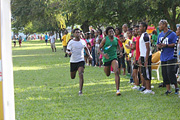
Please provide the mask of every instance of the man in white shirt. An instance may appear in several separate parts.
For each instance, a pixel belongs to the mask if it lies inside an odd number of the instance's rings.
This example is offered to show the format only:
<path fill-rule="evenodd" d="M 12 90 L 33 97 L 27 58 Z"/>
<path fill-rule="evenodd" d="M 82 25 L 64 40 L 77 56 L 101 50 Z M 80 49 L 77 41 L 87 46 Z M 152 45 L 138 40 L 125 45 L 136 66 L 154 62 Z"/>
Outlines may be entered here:
<path fill-rule="evenodd" d="M 79 86 L 80 88 L 79 95 L 82 95 L 82 91 L 84 79 L 83 76 L 85 65 L 84 67 L 85 62 L 84 57 L 84 48 L 86 52 L 89 57 L 90 60 L 92 60 L 92 56 L 91 56 L 89 51 L 86 45 L 86 42 L 84 40 L 80 39 L 80 30 L 77 28 L 73 30 L 73 32 L 75 39 L 72 39 L 68 44 L 66 52 L 70 55 L 71 55 L 70 62 L 70 66 L 71 78 L 74 79 L 75 79 L 76 73 L 78 70 L 79 74 Z"/>
<path fill-rule="evenodd" d="M 50 40 L 52 51 L 53 53 L 55 51 L 56 52 L 55 39 L 55 37 L 52 32 L 50 35 Z"/>
<path fill-rule="evenodd" d="M 150 48 L 151 43 L 150 40 L 149 36 L 146 31 L 147 29 L 147 24 L 144 22 L 141 23 L 139 28 L 142 34 L 141 35 L 139 42 L 140 54 L 139 63 L 142 64 L 142 68 L 141 68 L 143 76 L 145 80 L 145 87 L 147 89 L 142 92 L 145 94 L 150 94 L 148 93 L 154 94 L 154 93 L 151 89 L 151 62 L 152 54 Z"/>

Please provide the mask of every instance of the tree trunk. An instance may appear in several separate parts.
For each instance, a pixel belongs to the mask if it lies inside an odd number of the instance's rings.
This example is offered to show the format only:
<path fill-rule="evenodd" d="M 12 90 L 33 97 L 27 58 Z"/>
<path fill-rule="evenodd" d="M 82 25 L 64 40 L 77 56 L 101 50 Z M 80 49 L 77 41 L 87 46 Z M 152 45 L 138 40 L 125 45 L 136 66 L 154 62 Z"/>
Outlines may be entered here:
<path fill-rule="evenodd" d="M 170 26 L 170 29 L 174 31 L 175 33 L 176 31 L 176 24 L 174 20 L 173 22 L 169 22 Z"/>
<path fill-rule="evenodd" d="M 60 42 L 61 40 L 61 30 L 60 29 L 58 33 L 59 33 Z"/>
<path fill-rule="evenodd" d="M 58 31 L 56 31 L 56 41 L 58 38 L 58 33 L 57 35 Z"/>
<path fill-rule="evenodd" d="M 83 23 L 81 27 L 81 29 L 82 29 L 84 33 L 89 31 L 89 21 L 88 20 L 84 22 Z"/>

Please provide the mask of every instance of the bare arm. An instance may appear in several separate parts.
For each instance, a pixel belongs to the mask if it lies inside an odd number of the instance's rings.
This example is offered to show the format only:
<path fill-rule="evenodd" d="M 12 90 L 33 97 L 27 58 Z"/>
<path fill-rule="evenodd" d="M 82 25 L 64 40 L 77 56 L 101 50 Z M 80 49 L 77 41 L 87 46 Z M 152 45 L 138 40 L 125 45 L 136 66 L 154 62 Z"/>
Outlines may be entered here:
<path fill-rule="evenodd" d="M 73 53 L 68 49 L 67 48 L 66 52 L 69 56 L 70 55 Z"/>
<path fill-rule="evenodd" d="M 105 38 L 104 38 L 100 44 L 98 51 L 100 52 L 100 55 L 101 53 L 104 57 L 104 52 L 101 50 L 103 47 L 106 41 Z"/>
<path fill-rule="evenodd" d="M 89 59 L 93 60 L 92 59 L 92 57 L 90 53 L 88 48 L 86 47 L 84 48 L 86 53 L 89 57 Z"/>
<path fill-rule="evenodd" d="M 103 54 L 105 53 L 101 50 L 105 44 L 106 40 L 105 37 L 101 42 L 99 47 L 98 52 L 100 52 L 100 54 L 101 54 L 107 59 L 109 59 L 108 54 Z"/>
<path fill-rule="evenodd" d="M 149 44 L 151 43 L 148 42 L 144 44 L 146 45 L 146 54 L 145 63 L 145 67 L 147 67 L 149 54 L 150 52 L 150 48 Z"/>

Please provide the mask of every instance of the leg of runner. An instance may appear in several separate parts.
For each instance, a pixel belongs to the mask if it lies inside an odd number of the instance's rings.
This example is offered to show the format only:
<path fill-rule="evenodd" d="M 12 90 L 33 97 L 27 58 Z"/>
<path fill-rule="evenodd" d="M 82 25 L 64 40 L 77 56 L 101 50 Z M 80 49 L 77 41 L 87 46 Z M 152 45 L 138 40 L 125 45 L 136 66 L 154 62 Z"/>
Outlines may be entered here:
<path fill-rule="evenodd" d="M 110 76 L 110 67 L 112 66 L 106 66 L 104 67 L 104 71 L 106 75 L 106 76 Z"/>
<path fill-rule="evenodd" d="M 78 71 L 73 71 L 75 72 L 71 72 L 71 79 L 75 79 L 76 76 L 76 72 Z"/>
<path fill-rule="evenodd" d="M 117 60 L 113 60 L 111 64 L 113 68 L 115 75 L 115 79 L 117 92 L 116 93 L 117 95 L 121 95 L 119 91 L 120 80 L 118 68 L 118 61 Z"/>
<path fill-rule="evenodd" d="M 82 66 L 78 68 L 79 76 L 79 86 L 80 88 L 79 95 L 83 94 L 82 93 L 83 86 L 84 80 L 83 76 L 84 70 L 84 66 L 83 68 Z"/>

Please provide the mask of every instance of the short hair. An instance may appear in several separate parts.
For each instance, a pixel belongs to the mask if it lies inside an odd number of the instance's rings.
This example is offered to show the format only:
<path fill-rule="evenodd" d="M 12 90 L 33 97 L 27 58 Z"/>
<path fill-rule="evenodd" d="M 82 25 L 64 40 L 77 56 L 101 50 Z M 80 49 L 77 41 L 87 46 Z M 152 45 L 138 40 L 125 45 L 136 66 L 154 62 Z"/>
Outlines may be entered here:
<path fill-rule="evenodd" d="M 81 30 L 79 28 L 75 28 L 73 31 L 74 34 L 76 32 L 74 31 Z"/>
<path fill-rule="evenodd" d="M 122 29 L 118 27 L 116 27 L 115 30 L 117 29 L 119 32 L 120 35 L 122 33 Z"/>
<path fill-rule="evenodd" d="M 162 20 L 161 19 L 159 23 L 165 24 L 167 27 L 168 23 L 167 20 L 163 19 Z"/>
<path fill-rule="evenodd" d="M 128 25 L 126 24 L 124 24 L 122 25 L 128 27 Z"/>
<path fill-rule="evenodd" d="M 147 30 L 147 23 L 145 22 L 141 22 L 141 26 L 142 24 L 144 28 L 145 26 L 145 30 Z"/>
<path fill-rule="evenodd" d="M 115 30 L 114 29 L 114 28 L 110 26 L 106 28 L 106 33 L 108 36 L 108 31 L 111 29 Z"/>

